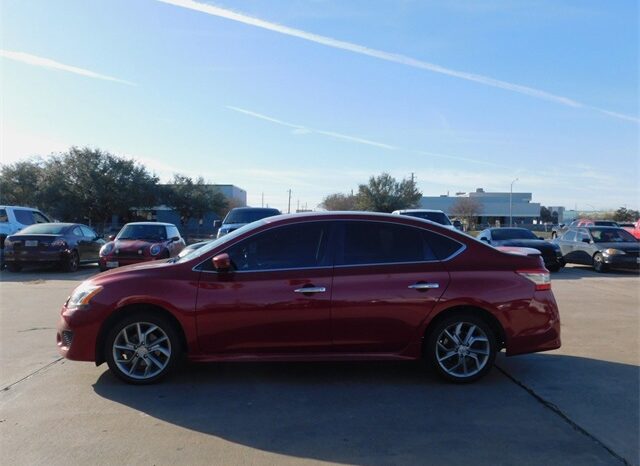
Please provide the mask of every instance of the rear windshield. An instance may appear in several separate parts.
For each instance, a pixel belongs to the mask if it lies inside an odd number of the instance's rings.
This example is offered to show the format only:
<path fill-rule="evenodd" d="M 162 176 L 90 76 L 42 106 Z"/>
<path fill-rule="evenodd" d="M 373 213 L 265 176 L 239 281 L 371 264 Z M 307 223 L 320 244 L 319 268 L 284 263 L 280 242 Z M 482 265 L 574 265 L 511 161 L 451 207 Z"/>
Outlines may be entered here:
<path fill-rule="evenodd" d="M 117 240 L 138 239 L 158 241 L 167 240 L 167 235 L 166 226 L 162 225 L 125 225 L 116 238 Z"/>
<path fill-rule="evenodd" d="M 69 227 L 69 225 L 53 224 L 35 224 L 25 228 L 21 230 L 18 234 L 22 235 L 25 234 L 31 235 L 32 234 L 52 234 L 59 235 L 64 233 Z"/>
<path fill-rule="evenodd" d="M 500 229 L 496 229 L 491 231 L 492 239 L 497 240 L 523 239 L 538 239 L 531 231 L 525 229 L 505 228 Z"/>
<path fill-rule="evenodd" d="M 590 231 L 592 237 L 595 243 L 623 242 L 637 242 L 638 240 L 632 235 L 624 229 L 610 228 L 605 228 L 601 229 L 595 228 L 591 228 Z"/>
<path fill-rule="evenodd" d="M 452 225 L 449 219 L 444 213 L 440 212 L 405 212 L 401 214 L 403 215 L 410 216 L 428 220 L 444 225 Z"/>
<path fill-rule="evenodd" d="M 596 226 L 612 226 L 616 227 L 619 226 L 616 222 L 612 221 L 595 221 L 594 224 Z"/>
<path fill-rule="evenodd" d="M 244 224 L 253 222 L 271 216 L 279 215 L 281 213 L 276 209 L 257 209 L 253 210 L 245 209 L 235 210 L 230 211 L 224 220 L 223 224 Z"/>

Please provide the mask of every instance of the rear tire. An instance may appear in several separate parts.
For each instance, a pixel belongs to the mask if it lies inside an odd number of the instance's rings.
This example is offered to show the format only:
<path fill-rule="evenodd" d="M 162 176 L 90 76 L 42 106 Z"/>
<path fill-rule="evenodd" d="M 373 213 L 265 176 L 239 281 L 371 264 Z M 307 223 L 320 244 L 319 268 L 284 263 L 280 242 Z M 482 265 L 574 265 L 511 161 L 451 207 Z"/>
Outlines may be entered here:
<path fill-rule="evenodd" d="M 596 253 L 593 257 L 593 267 L 596 272 L 600 273 L 604 273 L 608 271 L 608 266 L 604 263 L 604 259 L 601 253 Z"/>
<path fill-rule="evenodd" d="M 115 376 L 128 383 L 136 385 L 141 385 L 154 383 L 166 377 L 180 359 L 182 351 L 180 338 L 172 323 L 161 315 L 149 311 L 136 313 L 120 320 L 109 331 L 106 338 L 103 353 L 110 370 Z"/>
<path fill-rule="evenodd" d="M 483 319 L 469 312 L 460 312 L 446 317 L 433 328 L 426 339 L 426 346 L 424 350 L 424 356 L 442 379 L 457 383 L 467 383 L 475 381 L 486 375 L 493 366 L 497 350 L 496 338 L 492 329 Z"/>
<path fill-rule="evenodd" d="M 79 257 L 78 252 L 74 250 L 69 255 L 63 262 L 62 267 L 65 272 L 76 272 L 79 267 Z"/>
<path fill-rule="evenodd" d="M 561 269 L 561 265 L 556 265 L 552 266 L 549 266 L 548 269 L 549 271 L 554 273 L 557 272 Z"/>

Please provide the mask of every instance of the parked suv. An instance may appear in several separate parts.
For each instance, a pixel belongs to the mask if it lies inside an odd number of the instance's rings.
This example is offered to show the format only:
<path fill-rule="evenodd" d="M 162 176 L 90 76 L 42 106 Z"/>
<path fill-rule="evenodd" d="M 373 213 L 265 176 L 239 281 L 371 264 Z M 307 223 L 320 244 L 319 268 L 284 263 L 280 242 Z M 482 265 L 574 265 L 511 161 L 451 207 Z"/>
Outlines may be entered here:
<path fill-rule="evenodd" d="M 446 227 L 450 229 L 457 229 L 457 227 L 453 225 L 449 218 L 442 210 L 422 209 L 405 209 L 403 210 L 397 210 L 391 213 L 397 215 L 402 215 L 414 217 L 423 219 L 431 221 L 437 223 Z"/>
<path fill-rule="evenodd" d="M 4 265 L 4 244 L 6 237 L 15 233 L 30 225 L 38 223 L 49 223 L 51 220 L 41 212 L 39 210 L 27 207 L 15 206 L 0 206 L 0 270 Z"/>
<path fill-rule="evenodd" d="M 214 227 L 219 227 L 217 237 L 219 238 L 249 223 L 269 217 L 282 214 L 279 210 L 274 208 L 263 208 L 241 207 L 232 209 L 226 216 L 222 223 L 218 221 L 214 221 Z"/>

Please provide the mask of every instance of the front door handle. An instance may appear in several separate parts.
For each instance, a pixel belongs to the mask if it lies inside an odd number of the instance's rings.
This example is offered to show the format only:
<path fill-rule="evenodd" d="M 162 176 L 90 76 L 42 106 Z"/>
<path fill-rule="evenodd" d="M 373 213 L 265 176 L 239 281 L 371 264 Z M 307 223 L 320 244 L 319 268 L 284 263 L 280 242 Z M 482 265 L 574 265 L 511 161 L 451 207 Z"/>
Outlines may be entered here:
<path fill-rule="evenodd" d="M 435 289 L 439 288 L 439 284 L 437 283 L 433 283 L 419 282 L 408 286 L 409 289 L 414 289 L 420 291 L 431 289 Z"/>
<path fill-rule="evenodd" d="M 326 292 L 326 288 L 324 287 L 319 287 L 311 286 L 309 287 L 305 287 L 299 288 L 294 290 L 295 293 L 301 293 L 305 294 L 310 293 L 322 293 Z"/>

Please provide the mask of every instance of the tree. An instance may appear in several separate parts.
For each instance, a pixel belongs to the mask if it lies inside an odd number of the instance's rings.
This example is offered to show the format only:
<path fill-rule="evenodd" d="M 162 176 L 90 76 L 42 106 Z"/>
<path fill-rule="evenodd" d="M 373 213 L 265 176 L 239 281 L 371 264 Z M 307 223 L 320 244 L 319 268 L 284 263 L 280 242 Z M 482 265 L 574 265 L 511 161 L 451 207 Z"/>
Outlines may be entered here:
<path fill-rule="evenodd" d="M 615 211 L 613 215 L 613 220 L 619 222 L 630 222 L 638 220 L 640 217 L 640 212 L 636 210 L 628 209 L 621 207 Z"/>
<path fill-rule="evenodd" d="M 324 209 L 330 211 L 348 211 L 357 210 L 357 199 L 355 195 L 351 194 L 334 193 L 334 194 L 327 195 L 319 206 Z"/>
<path fill-rule="evenodd" d="M 472 230 L 475 226 L 476 219 L 482 211 L 482 203 L 478 200 L 472 197 L 460 197 L 453 205 L 450 212 L 452 216 L 462 219 L 466 224 L 468 230 Z"/>
<path fill-rule="evenodd" d="M 40 186 L 43 176 L 42 159 L 33 159 L 31 160 L 18 162 L 10 165 L 4 165 L 0 171 L 0 204 L 7 205 L 19 205 L 35 207 L 39 207 L 39 200 L 37 187 Z"/>
<path fill-rule="evenodd" d="M 400 182 L 387 173 L 383 173 L 377 177 L 372 176 L 369 180 L 368 184 L 360 184 L 356 199 L 356 205 L 359 210 L 382 212 L 390 213 L 395 210 L 417 207 L 422 196 L 422 194 L 418 189 L 414 180 L 410 179 L 404 179 Z"/>
<path fill-rule="evenodd" d="M 544 206 L 541 206 L 539 217 L 540 217 L 541 222 L 545 223 L 552 222 L 553 218 L 553 217 L 552 213 L 550 209 Z M 556 216 L 557 218 L 557 213 Z"/>
<path fill-rule="evenodd" d="M 219 214 L 223 213 L 228 204 L 227 200 L 222 193 L 205 183 L 204 179 L 200 177 L 194 181 L 192 178 L 182 175 L 176 173 L 171 184 L 165 186 L 166 192 L 162 195 L 166 199 L 166 203 L 180 214 L 182 223 L 185 224 L 190 218 L 199 219 L 203 217 L 206 212 L 213 211 Z"/>

